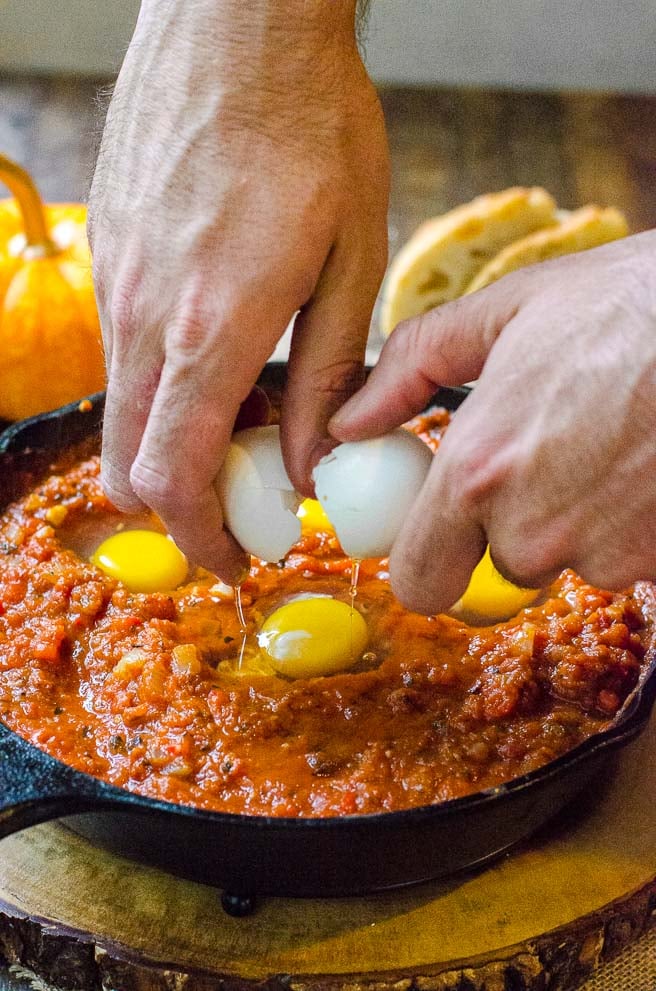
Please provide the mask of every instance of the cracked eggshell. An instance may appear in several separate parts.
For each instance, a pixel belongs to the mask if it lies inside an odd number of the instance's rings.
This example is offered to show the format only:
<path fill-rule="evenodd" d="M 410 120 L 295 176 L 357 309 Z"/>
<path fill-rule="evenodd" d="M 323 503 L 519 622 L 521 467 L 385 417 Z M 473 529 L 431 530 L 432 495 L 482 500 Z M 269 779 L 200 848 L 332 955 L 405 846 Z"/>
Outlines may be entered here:
<path fill-rule="evenodd" d="M 352 559 L 387 557 L 432 464 L 432 451 L 418 438 L 402 428 L 381 437 L 359 442 L 349 442 L 339 445 L 319 462 L 313 472 L 316 495 L 333 526 L 343 549 Z"/>
<path fill-rule="evenodd" d="M 273 425 L 246 429 L 234 434 L 216 484 L 226 526 L 241 546 L 252 555 L 269 562 L 279 561 L 301 537 L 301 522 L 295 515 L 302 499 L 295 491 L 285 469 L 281 451 L 279 426 Z"/>

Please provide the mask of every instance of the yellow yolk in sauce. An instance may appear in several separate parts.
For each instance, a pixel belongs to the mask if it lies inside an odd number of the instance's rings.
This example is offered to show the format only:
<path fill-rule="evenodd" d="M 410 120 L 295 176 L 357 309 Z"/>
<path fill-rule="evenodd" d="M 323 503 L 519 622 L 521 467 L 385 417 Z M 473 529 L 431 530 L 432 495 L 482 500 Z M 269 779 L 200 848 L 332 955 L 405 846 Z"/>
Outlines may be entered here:
<path fill-rule="evenodd" d="M 170 591 L 182 584 L 187 576 L 188 566 L 186 558 L 170 537 L 158 532 L 147 530 L 125 530 L 112 535 L 101 544 L 90 558 L 91 563 L 110 576 L 122 582 L 130 591 L 145 593 Z"/>
<path fill-rule="evenodd" d="M 498 572 L 493 563 L 488 546 L 485 553 L 473 572 L 468 587 L 451 611 L 471 622 L 484 621 L 491 623 L 509 619 L 515 615 L 522 609 L 532 604 L 539 595 L 539 590 L 518 587 L 507 580 Z"/>
<path fill-rule="evenodd" d="M 276 610 L 262 624 L 257 639 L 271 666 L 281 674 L 294 678 L 318 677 L 332 674 L 350 668 L 360 659 L 368 641 L 368 630 L 362 615 L 347 603 L 328 597 L 311 596 L 294 599 Z"/>
<path fill-rule="evenodd" d="M 334 529 L 323 508 L 318 500 L 312 499 L 305 499 L 301 504 L 296 514 L 301 522 L 302 532 L 304 535 L 318 532 L 325 533 L 333 533 Z"/>

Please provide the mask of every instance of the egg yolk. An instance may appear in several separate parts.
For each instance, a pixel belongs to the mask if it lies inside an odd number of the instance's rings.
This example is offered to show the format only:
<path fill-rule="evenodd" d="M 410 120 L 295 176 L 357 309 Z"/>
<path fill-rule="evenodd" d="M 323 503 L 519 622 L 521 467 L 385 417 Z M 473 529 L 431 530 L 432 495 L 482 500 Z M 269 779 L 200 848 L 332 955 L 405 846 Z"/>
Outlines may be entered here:
<path fill-rule="evenodd" d="M 293 678 L 304 678 L 330 675 L 350 667 L 360 659 L 368 638 L 366 623 L 361 614 L 347 603 L 327 597 L 314 596 L 295 599 L 279 608 L 265 620 L 256 639 L 275 671 Z"/>
<path fill-rule="evenodd" d="M 90 559 L 92 563 L 108 575 L 122 582 L 130 591 L 145 593 L 169 591 L 179 586 L 185 580 L 188 569 L 187 560 L 170 537 L 155 531 L 143 530 L 125 530 L 112 535 L 99 546 Z"/>
<path fill-rule="evenodd" d="M 539 590 L 518 587 L 507 580 L 498 572 L 493 563 L 488 546 L 485 553 L 473 572 L 468 586 L 465 592 L 452 609 L 455 614 L 474 621 L 496 622 L 509 619 L 522 609 L 532 604 L 539 594 Z"/>
<path fill-rule="evenodd" d="M 296 515 L 301 520 L 302 534 L 312 534 L 317 532 L 326 533 L 333 533 L 334 529 L 329 519 L 319 501 L 314 499 L 305 499 L 300 505 Z"/>

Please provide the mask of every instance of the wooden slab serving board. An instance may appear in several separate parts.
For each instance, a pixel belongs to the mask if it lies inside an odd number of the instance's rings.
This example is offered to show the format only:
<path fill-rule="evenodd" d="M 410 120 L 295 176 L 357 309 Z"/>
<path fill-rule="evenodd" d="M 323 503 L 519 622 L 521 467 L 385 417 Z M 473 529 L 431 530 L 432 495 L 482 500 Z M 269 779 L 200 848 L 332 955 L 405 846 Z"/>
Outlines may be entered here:
<path fill-rule="evenodd" d="M 251 918 L 235 919 L 224 914 L 216 891 L 119 858 L 96 848 L 58 823 L 36 828 L 0 843 L 0 950 L 10 962 L 21 962 L 62 987 L 124 991 L 229 991 L 257 986 L 276 989 L 360 989 L 406 991 L 540 991 L 574 988 L 590 971 L 656 922 L 656 717 L 640 739 L 628 748 L 598 787 L 530 842 L 478 873 L 378 896 L 337 900 L 266 899 Z"/>

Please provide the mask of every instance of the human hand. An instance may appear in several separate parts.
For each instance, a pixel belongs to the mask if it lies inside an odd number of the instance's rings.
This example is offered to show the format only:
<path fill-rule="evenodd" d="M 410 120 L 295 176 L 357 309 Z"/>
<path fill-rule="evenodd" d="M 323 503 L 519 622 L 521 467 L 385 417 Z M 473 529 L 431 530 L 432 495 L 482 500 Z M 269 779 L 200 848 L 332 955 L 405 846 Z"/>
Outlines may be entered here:
<path fill-rule="evenodd" d="M 297 309 L 281 428 L 287 468 L 298 489 L 310 494 L 310 470 L 325 439 L 328 419 L 359 383 L 371 311 L 386 262 L 387 150 L 381 109 L 356 48 L 353 25 L 355 0 L 259 0 L 255 4 L 210 0 L 145 0 L 111 103 L 90 199 L 90 228 L 97 296 L 109 365 L 101 476 L 109 497 L 122 510 L 136 510 L 144 503 L 156 511 L 187 555 L 231 582 L 246 564 L 241 551 L 222 527 L 221 510 L 213 487 L 240 406 Z"/>
<path fill-rule="evenodd" d="M 481 376 L 444 437 L 426 482 L 394 546 L 390 561 L 391 584 L 400 600 L 415 610 L 432 614 L 450 607 L 462 594 L 487 542 L 499 571 L 522 587 L 543 587 L 568 566 L 594 585 L 614 589 L 656 575 L 656 484 L 656 233 L 650 232 L 590 251 L 516 272 L 488 288 L 400 325 L 389 339 L 367 383 L 330 422 L 331 433 L 341 441 L 362 439 L 389 431 L 422 409 L 438 385 L 456 385 Z"/>

